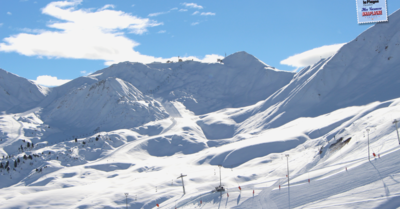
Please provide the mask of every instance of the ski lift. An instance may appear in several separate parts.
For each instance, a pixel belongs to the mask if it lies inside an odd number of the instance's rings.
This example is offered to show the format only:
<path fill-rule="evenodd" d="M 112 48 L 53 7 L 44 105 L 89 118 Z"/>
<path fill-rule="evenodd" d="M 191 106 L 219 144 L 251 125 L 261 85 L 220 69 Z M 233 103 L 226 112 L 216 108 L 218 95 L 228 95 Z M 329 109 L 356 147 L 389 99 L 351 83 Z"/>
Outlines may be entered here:
<path fill-rule="evenodd" d="M 218 165 L 220 172 L 220 185 L 217 187 L 215 187 L 215 192 L 221 192 L 225 191 L 224 187 L 222 186 L 221 175 L 221 169 L 222 165 Z"/>

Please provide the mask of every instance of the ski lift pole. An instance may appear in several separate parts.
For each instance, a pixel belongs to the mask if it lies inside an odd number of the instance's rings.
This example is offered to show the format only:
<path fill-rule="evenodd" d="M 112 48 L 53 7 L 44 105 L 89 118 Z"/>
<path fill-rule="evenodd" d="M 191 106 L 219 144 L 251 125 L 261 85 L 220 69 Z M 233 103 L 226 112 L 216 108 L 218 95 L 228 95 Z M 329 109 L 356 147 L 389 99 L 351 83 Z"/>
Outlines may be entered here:
<path fill-rule="evenodd" d="M 288 199 L 289 209 L 291 208 L 290 201 L 290 183 L 289 170 L 289 166 L 288 162 L 289 154 L 284 155 L 287 157 L 287 170 L 288 184 Z"/>
<path fill-rule="evenodd" d="M 182 180 L 183 192 L 185 195 L 185 189 L 183 177 L 186 177 L 188 175 L 183 175 L 181 172 L 181 177 L 180 175 L 177 179 L 181 178 Z"/>
<path fill-rule="evenodd" d="M 398 126 L 397 123 L 400 122 L 395 119 L 393 122 L 395 125 L 396 123 L 396 130 L 399 143 L 400 145 L 400 138 L 398 130 Z"/>
<path fill-rule="evenodd" d="M 129 194 L 130 193 L 125 193 L 126 199 L 126 208 L 128 208 L 127 201 L 127 197 Z"/>
<path fill-rule="evenodd" d="M 221 174 L 221 169 L 222 165 L 218 165 L 220 173 L 220 187 L 222 187 Z"/>
<path fill-rule="evenodd" d="M 289 172 L 289 167 L 288 160 L 289 154 L 284 155 L 287 157 L 287 171 L 288 183 L 288 187 L 290 187 L 290 183 Z"/>

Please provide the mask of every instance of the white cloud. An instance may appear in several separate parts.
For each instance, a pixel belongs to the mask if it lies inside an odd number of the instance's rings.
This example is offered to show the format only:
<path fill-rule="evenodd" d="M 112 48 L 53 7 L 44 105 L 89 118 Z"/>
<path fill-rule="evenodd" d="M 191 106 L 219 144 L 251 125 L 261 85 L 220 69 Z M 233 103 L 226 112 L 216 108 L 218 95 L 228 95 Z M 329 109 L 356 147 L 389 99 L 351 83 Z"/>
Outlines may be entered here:
<path fill-rule="evenodd" d="M 210 15 L 213 16 L 215 15 L 215 13 L 209 12 L 202 12 L 201 15 L 208 16 Z"/>
<path fill-rule="evenodd" d="M 191 15 L 195 15 L 199 13 L 199 11 L 196 11 Z"/>
<path fill-rule="evenodd" d="M 158 31 L 158 33 L 165 33 L 167 31 L 165 30 L 162 30 Z"/>
<path fill-rule="evenodd" d="M 203 9 L 203 7 L 202 6 L 195 3 L 182 3 L 182 5 L 186 6 L 186 7 L 198 9 Z"/>
<path fill-rule="evenodd" d="M 152 13 L 147 16 L 152 17 L 160 15 L 169 13 L 169 11 L 165 12 L 162 12 Z"/>
<path fill-rule="evenodd" d="M 115 6 L 111 4 L 106 4 L 106 5 L 102 7 L 102 8 L 97 11 L 100 11 L 105 10 L 109 8 L 113 8 L 114 10 Z"/>
<path fill-rule="evenodd" d="M 70 2 L 66 1 L 50 2 L 41 12 L 61 20 L 58 22 L 52 22 L 47 25 L 51 29 L 60 29 L 56 31 L 43 31 L 38 34 L 24 33 L 17 34 L 3 39 L 4 43 L 0 43 L 0 51 L 7 52 L 16 52 L 28 56 L 38 56 L 64 58 L 85 59 L 104 60 L 108 63 L 115 63 L 123 61 L 139 61 L 148 62 L 155 59 L 154 57 L 142 55 L 132 49 L 140 44 L 124 36 L 123 30 L 127 30 L 132 33 L 138 34 L 142 34 L 146 32 L 147 28 L 157 26 L 163 24 L 146 18 L 140 18 L 120 11 L 110 10 L 94 11 L 77 9 L 75 8 L 81 1 Z"/>
<path fill-rule="evenodd" d="M 212 54 L 210 55 L 206 55 L 202 58 L 200 58 L 193 56 L 181 56 L 178 58 L 179 57 L 164 58 L 158 57 L 158 58 L 150 56 L 142 55 L 143 56 L 143 60 L 126 60 L 128 61 L 144 63 L 160 62 L 164 62 L 164 63 L 169 60 L 172 61 L 176 62 L 179 60 L 177 59 L 182 59 L 183 61 L 187 60 L 191 60 L 206 63 L 216 63 L 217 61 L 217 59 L 223 59 L 224 57 L 220 55 Z M 109 62 L 104 63 L 107 65 L 117 64 L 118 62 L 109 61 Z"/>
<path fill-rule="evenodd" d="M 47 75 L 41 75 L 43 76 L 38 76 L 36 80 L 32 80 L 36 83 L 40 85 L 47 86 L 47 87 L 58 86 L 62 85 L 70 81 L 71 80 L 63 79 L 59 79 L 56 77 L 51 76 Z"/>
<path fill-rule="evenodd" d="M 171 61 L 176 62 L 180 59 L 184 60 L 182 61 L 191 60 L 206 63 L 216 63 L 218 59 L 223 59 L 224 57 L 220 55 L 214 54 L 210 54 L 212 55 L 207 55 L 205 56 L 201 59 L 197 57 L 193 56 L 187 56 L 179 57 L 174 57 L 167 59 L 164 60 L 165 63 L 167 60 Z"/>
<path fill-rule="evenodd" d="M 21 28 L 23 29 L 18 29 L 24 32 L 31 33 L 41 33 L 46 32 L 46 30 L 40 29 L 35 29 L 25 28 Z"/>
<path fill-rule="evenodd" d="M 289 57 L 286 59 L 281 61 L 280 64 L 289 65 L 289 66 L 298 67 L 296 68 L 304 67 L 315 64 L 317 62 L 323 58 L 327 58 L 335 54 L 345 43 L 340 43 L 342 44 L 327 45 L 309 50 Z"/>
<path fill-rule="evenodd" d="M 5 52 L 15 52 L 27 56 L 32 56 L 54 58 L 62 58 L 104 60 L 105 65 L 109 65 L 125 61 L 146 63 L 157 62 L 165 62 L 169 60 L 177 58 L 166 58 L 143 55 L 133 49 L 140 44 L 124 36 L 126 32 L 141 34 L 145 33 L 149 27 L 155 27 L 163 24 L 146 18 L 142 18 L 120 11 L 112 10 L 111 6 L 106 7 L 111 9 L 93 11 L 88 9 L 77 9 L 76 6 L 81 3 L 81 0 L 73 1 L 59 1 L 50 3 L 42 9 L 42 13 L 58 19 L 60 21 L 53 21 L 48 23 L 49 29 L 44 31 L 32 29 L 24 29 L 25 32 L 14 35 L 4 38 L 2 43 L 0 43 L 0 51 Z M 47 84 L 51 81 L 55 83 L 60 82 L 67 82 L 67 80 L 60 80 L 54 77 L 49 76 L 47 77 L 38 77 L 37 81 L 44 85 L 60 85 L 58 84 Z M 209 56 L 216 56 L 214 55 L 206 55 L 202 60 L 195 57 L 190 58 L 197 61 L 206 62 L 210 62 Z M 200 24 L 197 22 L 191 25 Z M 189 57 L 182 57 L 183 60 Z"/>
<path fill-rule="evenodd" d="M 198 22 L 194 22 L 190 24 L 193 26 L 198 25 L 200 23 Z"/>
<path fill-rule="evenodd" d="M 0 27 L 3 26 L 3 23 L 0 23 Z"/>
<path fill-rule="evenodd" d="M 12 13 L 11 12 L 7 12 L 7 15 L 12 15 Z"/>
<path fill-rule="evenodd" d="M 92 73 L 93 72 L 81 71 L 80 72 L 81 74 L 85 76 L 86 76 Z"/>
<path fill-rule="evenodd" d="M 180 9 L 179 12 L 185 12 L 189 10 L 186 9 Z"/>
<path fill-rule="evenodd" d="M 212 55 L 206 55 L 203 59 L 199 60 L 199 61 L 207 63 L 213 63 L 217 62 L 218 59 L 224 59 L 224 56 L 219 55 L 215 54 L 210 54 Z"/>
<path fill-rule="evenodd" d="M 152 13 L 147 16 L 151 17 L 156 16 L 164 14 L 166 14 L 171 13 L 169 12 L 179 9 L 177 8 L 173 8 L 169 10 L 170 11 L 162 12 Z"/>

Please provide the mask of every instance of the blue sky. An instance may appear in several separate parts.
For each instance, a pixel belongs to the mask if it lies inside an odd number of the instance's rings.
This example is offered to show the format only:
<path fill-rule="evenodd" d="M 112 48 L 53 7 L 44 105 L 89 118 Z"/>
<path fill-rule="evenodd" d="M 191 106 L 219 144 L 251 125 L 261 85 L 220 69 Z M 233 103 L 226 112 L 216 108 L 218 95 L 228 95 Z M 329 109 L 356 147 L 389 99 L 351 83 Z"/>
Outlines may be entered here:
<path fill-rule="evenodd" d="M 330 55 L 339 49 L 342 44 L 349 42 L 373 24 L 357 24 L 356 2 L 347 0 L 325 1 L 310 0 L 306 1 L 282 1 L 204 0 L 200 1 L 150 0 L 86 0 L 64 1 L 30 0 L 0 0 L 0 68 L 45 85 L 58 85 L 69 80 L 104 68 L 113 63 L 128 61 L 148 62 L 175 59 L 179 56 L 206 62 L 214 62 L 217 58 L 240 51 L 245 51 L 255 56 L 267 64 L 282 70 L 292 71 L 312 63 L 319 59 Z M 400 8 L 400 0 L 387 0 L 388 11 L 389 15 Z"/>

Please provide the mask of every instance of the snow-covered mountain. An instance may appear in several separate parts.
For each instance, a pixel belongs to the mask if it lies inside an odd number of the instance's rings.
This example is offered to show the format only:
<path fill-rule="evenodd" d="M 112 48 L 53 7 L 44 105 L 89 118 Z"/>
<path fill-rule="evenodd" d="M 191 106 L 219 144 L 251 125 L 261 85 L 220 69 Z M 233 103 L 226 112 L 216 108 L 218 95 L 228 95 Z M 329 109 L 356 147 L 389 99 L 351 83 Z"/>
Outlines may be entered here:
<path fill-rule="evenodd" d="M 238 52 L 225 58 L 222 63 L 207 64 L 188 60 L 183 62 L 167 63 L 154 63 L 145 65 L 140 63 L 134 63 L 126 62 L 113 65 L 108 68 L 98 71 L 87 77 L 103 80 L 109 77 L 116 77 L 128 82 L 133 85 L 145 94 L 150 94 L 155 98 L 159 98 L 166 101 L 180 101 L 184 106 L 198 115 L 211 112 L 229 107 L 240 107 L 250 105 L 266 98 L 285 85 L 293 78 L 294 73 L 277 70 L 265 64 L 253 56 L 245 52 Z"/>
<path fill-rule="evenodd" d="M 270 67 L 246 52 L 239 52 L 226 57 L 221 63 L 207 64 L 191 61 L 146 64 L 123 62 L 51 89 L 38 87 L 30 97 L 23 95 L 36 85 L 14 75 L 1 71 L 15 81 L 7 83 L 0 80 L 0 86 L 9 92 L 17 102 L 8 98 L 2 104 L 7 111 L 0 116 L 0 161 L 0 208 L 122 208 L 127 205 L 131 208 L 372 208 L 397 208 L 400 204 L 400 157 L 400 147 L 394 119 L 400 119 L 399 67 L 400 63 L 400 10 L 391 15 L 389 23 L 378 23 L 344 46 L 334 55 L 296 73 L 283 72 Z M 221 182 L 226 189 L 224 192 L 210 192 Z M 187 192 L 182 195 L 183 183 Z M 15 90 L 20 86 L 25 91 Z"/>
<path fill-rule="evenodd" d="M 8 72 L 0 68 L 0 112 L 8 113 L 12 113 L 21 112 L 31 109 L 37 106 L 45 97 L 48 94 L 49 90 L 47 87 L 43 87 L 38 85 L 27 79 L 18 76 Z"/>
<path fill-rule="evenodd" d="M 146 96 L 131 84 L 118 78 L 112 78 L 110 77 L 92 84 L 87 84 L 74 89 L 67 94 L 59 98 L 43 109 L 42 119 L 46 123 L 64 130 L 71 129 L 91 129 L 95 132 L 102 131 L 136 127 L 149 122 L 167 118 L 168 114 L 159 102 L 150 97 Z"/>
<path fill-rule="evenodd" d="M 98 71 L 88 76 L 75 79 L 61 86 L 53 88 L 38 106 L 42 108 L 41 118 L 47 124 L 65 131 L 71 129 L 82 129 L 82 133 L 88 134 L 90 129 L 98 131 L 113 130 L 120 128 L 133 128 L 148 122 L 164 118 L 168 116 L 160 102 L 167 105 L 171 102 L 180 102 L 189 110 L 197 114 L 207 113 L 229 107 L 241 107 L 252 104 L 266 98 L 285 85 L 293 78 L 294 73 L 277 70 L 265 64 L 253 56 L 245 52 L 239 52 L 224 58 L 223 63 L 211 64 L 190 61 L 171 63 L 158 63 L 146 64 L 125 62 L 113 65 L 108 68 Z M 143 100 L 143 105 L 135 99 Z M 128 94 L 126 88 L 131 89 Z M 133 99 L 131 95 L 135 95 Z M 115 114 L 119 114 L 120 118 Z"/>
<path fill-rule="evenodd" d="M 239 132 L 247 127 L 254 127 L 273 128 L 278 127 L 290 121 L 299 117 L 313 117 L 331 112 L 341 108 L 358 105 L 364 105 L 376 101 L 384 101 L 400 97 L 400 91 L 397 91 L 400 85 L 400 30 L 400 12 L 397 12 L 390 16 L 390 21 L 386 22 L 378 23 L 361 34 L 356 38 L 342 47 L 335 55 L 327 59 L 320 61 L 312 66 L 306 67 L 296 74 L 289 84 L 282 88 L 260 104 L 254 105 L 251 109 L 246 109 L 243 113 L 237 114 L 238 122 L 244 121 L 243 116 L 248 120 L 240 125 Z"/>

